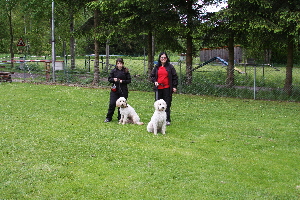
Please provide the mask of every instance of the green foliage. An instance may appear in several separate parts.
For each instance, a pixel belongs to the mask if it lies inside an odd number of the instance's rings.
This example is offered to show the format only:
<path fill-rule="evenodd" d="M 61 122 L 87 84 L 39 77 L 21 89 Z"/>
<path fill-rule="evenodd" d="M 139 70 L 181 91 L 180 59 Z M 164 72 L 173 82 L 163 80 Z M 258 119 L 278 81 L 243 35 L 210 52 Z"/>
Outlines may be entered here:
<path fill-rule="evenodd" d="M 282 50 L 286 44 L 286 34 L 297 36 L 299 27 L 297 23 L 299 16 L 299 2 L 294 0 L 286 2 L 279 1 L 249 1 L 231 0 L 229 8 L 215 14 L 205 13 L 203 6 L 212 3 L 216 3 L 221 1 L 202 1 L 200 5 L 193 1 L 193 9 L 188 9 L 186 1 L 162 1 L 158 0 L 152 1 L 138 1 L 134 0 L 118 1 L 79 1 L 55 0 L 56 50 L 58 55 L 69 54 L 70 50 L 69 40 L 71 35 L 69 30 L 70 20 L 70 12 L 74 11 L 75 27 L 76 31 L 72 34 L 76 36 L 76 54 L 89 54 L 94 52 L 94 37 L 101 41 L 100 53 L 105 53 L 105 43 L 110 42 L 112 54 L 142 55 L 147 46 L 147 40 L 146 35 L 152 30 L 154 34 L 156 51 L 186 52 L 186 46 L 185 37 L 189 30 L 186 26 L 187 16 L 191 15 L 194 52 L 203 47 L 227 46 L 229 30 L 234 30 L 236 42 L 247 48 L 250 55 L 260 59 L 263 49 L 270 49 L 275 53 L 273 60 L 285 63 L 286 52 Z M 40 55 L 51 54 L 50 32 L 51 7 L 52 1 L 21 0 L 19 1 L 0 1 L 0 26 L 1 30 L 0 37 L 0 52 L 9 52 L 10 38 L 7 14 L 10 8 L 13 15 L 13 28 L 14 36 L 13 47 L 15 52 L 31 55 Z M 93 17 L 95 9 L 100 9 L 100 24 L 95 31 L 93 25 Z M 24 39 L 26 47 L 19 47 L 15 45 L 20 37 Z M 298 42 L 298 37 L 294 37 L 295 41 Z"/>
<path fill-rule="evenodd" d="M 205 23 L 208 25 L 203 27 L 205 31 L 203 32 L 204 40 L 204 47 L 213 47 L 227 45 L 228 39 L 228 33 L 234 32 L 235 44 L 241 44 L 247 51 L 247 56 L 259 60 L 264 60 L 264 52 L 266 49 L 275 52 L 271 60 L 282 63 L 286 63 L 287 55 L 286 47 L 288 35 L 294 35 L 294 41 L 299 43 L 298 32 L 299 32 L 299 28 L 295 22 L 299 20 L 299 13 L 297 9 L 299 6 L 299 1 L 287 1 L 283 2 L 279 0 L 277 1 L 251 1 L 231 0 L 228 1 L 229 7 L 211 16 L 210 20 Z M 295 56 L 298 54 L 298 50 L 294 51 Z"/>
<path fill-rule="evenodd" d="M 1 83 L 0 88 L 3 93 L 0 109 L 1 123 L 0 196 L 4 199 L 202 199 L 296 199 L 300 196 L 298 175 L 299 157 L 299 120 L 294 120 L 298 117 L 299 109 L 298 103 L 266 101 L 258 101 L 175 94 L 172 107 L 172 125 L 167 127 L 167 134 L 155 136 L 145 130 L 147 125 L 119 125 L 115 117 L 111 123 L 103 123 L 108 105 L 109 90 L 51 85 L 40 85 L 15 83 L 9 84 Z M 136 109 L 142 120 L 147 124 L 153 114 L 153 92 L 131 92 L 129 96 L 129 103 Z"/>

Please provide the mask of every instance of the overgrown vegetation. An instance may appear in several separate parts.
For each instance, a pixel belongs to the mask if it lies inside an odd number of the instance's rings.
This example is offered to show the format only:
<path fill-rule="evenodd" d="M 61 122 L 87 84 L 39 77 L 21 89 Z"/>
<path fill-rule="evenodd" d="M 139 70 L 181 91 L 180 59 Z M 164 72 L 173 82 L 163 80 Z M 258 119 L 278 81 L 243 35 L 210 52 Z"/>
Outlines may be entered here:
<path fill-rule="evenodd" d="M 155 136 L 146 131 L 146 126 L 130 125 L 118 125 L 115 114 L 112 122 L 104 123 L 109 97 L 109 90 L 53 85 L 43 85 L 23 83 L 1 83 L 0 88 L 2 93 L 0 110 L 1 122 L 0 195 L 2 199 L 204 199 L 296 199 L 300 198 L 299 165 L 299 131 L 300 123 L 297 119 L 299 111 L 299 104 L 290 102 L 260 101 L 175 94 L 172 109 L 172 125 L 167 127 L 167 134 Z M 149 122 L 153 112 L 153 92 L 130 91 L 129 102 L 136 110 L 144 123 Z"/>

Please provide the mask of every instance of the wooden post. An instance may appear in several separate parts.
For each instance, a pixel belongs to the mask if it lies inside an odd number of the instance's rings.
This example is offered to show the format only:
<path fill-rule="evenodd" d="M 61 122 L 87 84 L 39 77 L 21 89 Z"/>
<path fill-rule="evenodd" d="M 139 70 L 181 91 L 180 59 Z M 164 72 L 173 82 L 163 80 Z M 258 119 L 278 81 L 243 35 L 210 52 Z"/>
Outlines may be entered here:
<path fill-rule="evenodd" d="M 50 62 L 45 62 L 45 67 L 46 77 L 46 81 L 49 82 L 50 78 Z"/>

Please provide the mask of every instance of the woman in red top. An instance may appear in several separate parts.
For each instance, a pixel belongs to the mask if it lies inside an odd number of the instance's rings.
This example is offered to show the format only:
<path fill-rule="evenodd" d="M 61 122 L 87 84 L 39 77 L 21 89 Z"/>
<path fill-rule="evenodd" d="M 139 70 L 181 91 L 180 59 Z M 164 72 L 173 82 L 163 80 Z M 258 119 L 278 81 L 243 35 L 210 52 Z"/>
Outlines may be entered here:
<path fill-rule="evenodd" d="M 173 65 L 171 63 L 170 65 L 170 60 L 168 56 L 165 52 L 161 52 L 159 56 L 158 63 L 154 68 L 151 73 L 150 76 L 151 80 L 155 85 L 155 100 L 162 99 L 167 103 L 167 107 L 166 111 L 167 117 L 166 122 L 167 120 L 167 125 L 170 125 L 171 120 L 170 115 L 170 109 L 172 101 L 172 94 L 177 91 L 178 79 L 178 77 L 175 69 Z"/>

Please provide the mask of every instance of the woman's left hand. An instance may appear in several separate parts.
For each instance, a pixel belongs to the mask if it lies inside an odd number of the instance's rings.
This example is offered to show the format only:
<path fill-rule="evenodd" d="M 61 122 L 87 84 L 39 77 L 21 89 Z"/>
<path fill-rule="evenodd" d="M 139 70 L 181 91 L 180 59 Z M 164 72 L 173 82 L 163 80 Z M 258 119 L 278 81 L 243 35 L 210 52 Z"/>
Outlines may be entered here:
<path fill-rule="evenodd" d="M 178 91 L 177 90 L 176 88 L 173 88 L 173 91 L 174 93 Z"/>

